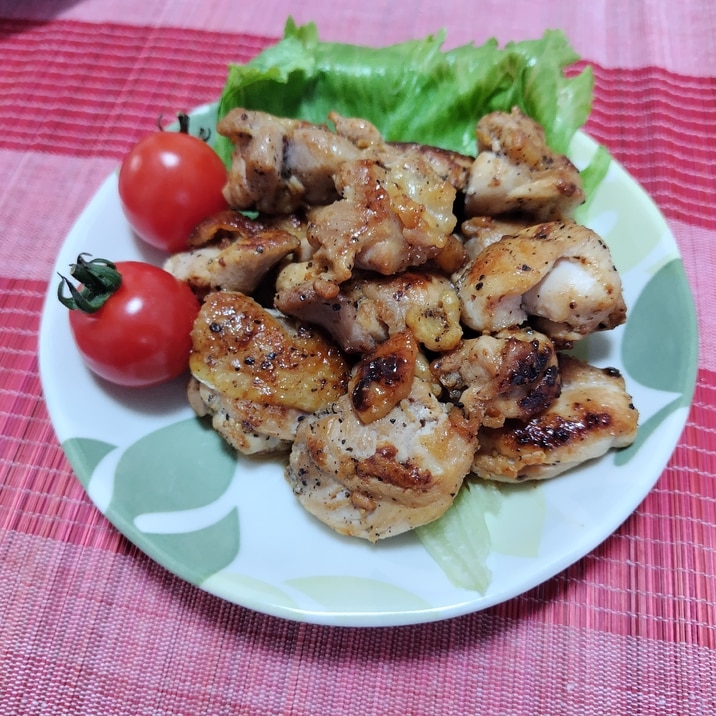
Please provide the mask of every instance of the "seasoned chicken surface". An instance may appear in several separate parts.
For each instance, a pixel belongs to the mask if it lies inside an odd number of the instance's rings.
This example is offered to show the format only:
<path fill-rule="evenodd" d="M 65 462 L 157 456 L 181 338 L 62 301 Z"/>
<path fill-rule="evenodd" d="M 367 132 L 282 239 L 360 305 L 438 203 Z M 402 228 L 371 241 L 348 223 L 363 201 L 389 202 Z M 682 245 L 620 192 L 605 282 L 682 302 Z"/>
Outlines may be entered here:
<path fill-rule="evenodd" d="M 335 133 L 326 125 L 275 116 L 262 112 L 238 108 L 231 111 L 218 122 L 217 131 L 232 141 L 234 149 L 225 195 L 230 205 L 238 209 L 254 209 L 265 214 L 286 214 L 301 208 L 329 204 L 339 198 L 334 179 L 342 162 L 363 159 L 379 162 L 383 165 L 413 164 L 428 165 L 438 178 L 461 190 L 467 184 L 472 158 L 458 153 L 412 143 L 385 143 L 378 129 L 365 119 L 344 117 L 333 111 L 328 117 L 335 127 Z"/>
<path fill-rule="evenodd" d="M 473 259 L 488 246 L 507 236 L 511 236 L 534 224 L 529 219 L 508 218 L 499 218 L 487 216 L 476 216 L 461 222 L 460 231 L 465 241 L 464 247 L 467 258 Z"/>
<path fill-rule="evenodd" d="M 280 311 L 326 329 L 345 352 L 356 353 L 370 351 L 393 334 L 410 328 L 417 340 L 430 350 L 446 351 L 455 347 L 462 336 L 459 301 L 454 287 L 448 278 L 436 272 L 409 270 L 390 277 L 371 277 L 363 275 L 341 285 L 340 292 L 328 300 L 317 293 L 312 279 L 314 267 L 307 264 L 291 264 L 278 275 L 275 305 Z"/>
<path fill-rule="evenodd" d="M 218 125 L 219 132 L 230 138 L 235 146 L 230 174 L 225 191 L 228 202 L 236 209 L 252 208 L 266 213 L 292 212 L 301 207 L 311 207 L 307 237 L 315 251 L 314 260 L 323 268 L 315 289 L 328 298 L 337 292 L 337 285 L 351 278 L 354 268 L 390 275 L 435 258 L 446 245 L 457 221 L 453 213 L 456 190 L 448 179 L 461 183 L 459 155 L 438 150 L 420 151 L 413 145 L 387 145 L 374 125 L 362 119 L 344 118 L 334 112 L 329 116 L 337 131 L 332 133 L 326 126 L 275 117 L 259 112 L 232 110 Z"/>
<path fill-rule="evenodd" d="M 263 308 L 251 298 L 237 292 L 214 292 L 205 299 L 192 332 L 193 349 L 190 358 L 190 370 L 196 380 L 221 396 L 204 393 L 200 402 L 194 401 L 195 408 L 203 403 L 207 412 L 218 414 L 222 407 L 233 406 L 230 411 L 237 415 L 248 410 L 242 403 L 252 403 L 251 409 L 255 414 L 258 407 L 269 409 L 274 419 L 280 407 L 283 420 L 288 420 L 290 427 L 276 437 L 292 433 L 298 418 L 296 411 L 305 415 L 321 409 L 346 392 L 348 365 L 339 350 L 316 329 L 306 325 L 294 323 Z M 260 431 L 255 418 L 245 422 L 229 419 L 233 431 L 238 425 L 245 426 L 248 436 Z M 227 431 L 222 432 L 233 445 L 241 441 L 229 437 Z M 220 413 L 214 424 L 222 420 Z"/>
<path fill-rule="evenodd" d="M 411 331 L 406 330 L 391 336 L 369 353 L 363 356 L 353 369 L 348 386 L 348 391 L 355 413 L 362 423 L 366 424 L 383 417 L 401 401 L 409 396 L 416 373 L 416 365 L 418 358 L 418 345 Z"/>
<path fill-rule="evenodd" d="M 277 117 L 263 112 L 236 108 L 226 115 L 217 124 L 217 131 L 230 139 L 235 147 L 224 196 L 231 206 L 238 209 L 252 209 L 269 214 L 291 213 L 302 207 L 329 203 L 338 197 L 332 178 L 341 162 L 358 157 L 359 150 L 351 141 L 329 130 L 326 126 L 313 124 L 305 121 Z"/>
<path fill-rule="evenodd" d="M 428 162 L 441 179 L 449 183 L 459 192 L 464 191 L 467 186 L 474 158 L 464 154 L 432 146 L 406 142 L 390 142 L 389 147 L 408 154 L 418 153 Z"/>
<path fill-rule="evenodd" d="M 475 436 L 467 427 L 459 411 L 438 401 L 425 381 L 415 377 L 410 394 L 384 416 L 365 425 L 357 416 L 348 395 L 341 396 L 336 402 L 301 422 L 290 456 L 287 477 L 300 503 L 313 515 L 339 533 L 375 541 L 402 533 L 438 518 L 452 503 L 470 467 L 475 446 Z"/>
<path fill-rule="evenodd" d="M 212 215 L 199 223 L 191 233 L 188 243 L 190 248 L 196 248 L 208 245 L 226 245 L 236 240 L 256 239 L 265 233 L 282 232 L 290 234 L 301 241 L 305 240 L 306 222 L 302 214 L 298 213 L 279 215 L 260 215 L 252 218 L 238 210 L 228 209 Z"/>
<path fill-rule="evenodd" d="M 188 386 L 189 403 L 199 417 L 211 416 L 213 428 L 236 450 L 244 454 L 262 454 L 289 450 L 295 437 L 298 425 L 307 412 L 296 408 L 229 397 L 224 393 L 203 383 L 192 377 Z"/>
<path fill-rule="evenodd" d="M 457 348 L 436 358 L 431 365 L 431 370 L 448 392 L 452 402 L 463 405 L 469 417 L 480 419 L 484 426 L 501 427 L 507 419 L 526 420 L 549 407 L 560 394 L 561 383 L 557 361 L 557 354 L 553 344 L 547 337 L 529 328 L 519 329 L 505 329 L 493 335 L 484 335 L 462 341 Z"/>
<path fill-rule="evenodd" d="M 308 238 L 316 249 L 313 258 L 323 269 L 320 279 L 337 285 L 350 279 L 355 269 L 369 270 L 384 275 L 391 275 L 434 259 L 445 246 L 457 222 L 452 212 L 455 197 L 455 189 L 436 175 L 428 164 L 417 159 L 413 162 L 397 163 L 388 167 L 368 159 L 342 163 L 334 177 L 341 200 L 312 211 L 309 216 Z"/>
<path fill-rule="evenodd" d="M 615 370 L 598 368 L 566 355 L 559 355 L 559 369 L 562 383 L 561 394 L 548 409 L 525 421 L 507 421 L 502 428 L 492 429 L 483 427 L 478 434 L 479 447 L 472 467 L 473 472 L 484 479 L 503 481 L 538 480 L 554 477 L 582 463 L 600 456 L 612 448 L 621 448 L 630 445 L 636 437 L 638 414 L 627 391 L 623 377 Z"/>
<path fill-rule="evenodd" d="M 164 268 L 181 280 L 189 284 L 199 296 L 218 289 L 251 293 L 256 289 L 268 271 L 284 258 L 299 249 L 302 241 L 297 236 L 281 228 L 275 228 L 262 222 L 249 219 L 239 212 L 225 211 L 208 218 L 197 226 L 190 238 L 191 250 L 174 254 L 165 261 Z"/>
<path fill-rule="evenodd" d="M 624 322 L 626 315 L 620 277 L 613 263 L 608 247 L 598 235 L 586 227 L 570 221 L 540 223 L 489 245 L 454 276 L 460 299 L 463 322 L 475 330 L 491 332 L 523 324 L 529 317 L 534 326 L 554 340 L 565 342 L 577 340 L 596 331 L 614 328 Z"/>
<path fill-rule="evenodd" d="M 516 108 L 511 113 L 493 112 L 479 120 L 476 130 L 478 153 L 472 167 L 465 200 L 465 211 L 468 216 L 485 215 L 498 215 L 517 212 L 530 215 L 538 222 L 570 216 L 576 207 L 584 202 L 585 197 L 579 172 L 568 158 L 551 150 L 546 142 L 543 127 Z"/>

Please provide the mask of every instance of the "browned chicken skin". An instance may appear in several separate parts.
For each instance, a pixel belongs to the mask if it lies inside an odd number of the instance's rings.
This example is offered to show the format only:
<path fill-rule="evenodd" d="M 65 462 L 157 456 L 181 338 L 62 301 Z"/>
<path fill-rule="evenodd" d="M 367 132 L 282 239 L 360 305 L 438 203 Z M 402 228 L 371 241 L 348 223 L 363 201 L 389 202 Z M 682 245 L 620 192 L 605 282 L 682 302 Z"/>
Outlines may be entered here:
<path fill-rule="evenodd" d="M 383 417 L 403 399 L 408 397 L 414 380 L 418 355 L 418 345 L 411 331 L 406 330 L 390 337 L 361 359 L 354 368 L 348 386 L 348 391 L 355 413 L 362 422 L 366 424 Z"/>
<path fill-rule="evenodd" d="M 438 401 L 425 381 L 415 378 L 409 395 L 382 417 L 365 424 L 356 415 L 349 396 L 345 394 L 329 407 L 307 418 L 300 424 L 290 456 L 287 476 L 300 503 L 320 520 L 341 534 L 365 538 L 372 541 L 396 535 L 439 518 L 452 503 L 469 469 L 476 440 L 458 410 Z"/>
<path fill-rule="evenodd" d="M 440 180 L 450 183 L 458 191 L 466 186 L 473 158 L 434 147 L 427 147 L 414 143 L 386 143 L 375 126 L 361 118 L 346 118 L 332 111 L 328 117 L 335 127 L 335 133 L 327 125 L 274 116 L 263 112 L 236 108 L 218 122 L 217 131 L 232 141 L 234 149 L 225 195 L 230 205 L 238 209 L 253 209 L 266 214 L 291 213 L 300 208 L 326 205 L 338 199 L 334 178 L 343 162 L 361 159 L 377 160 L 383 165 L 402 163 L 428 165 Z"/>
<path fill-rule="evenodd" d="M 484 426 L 500 427 L 506 419 L 526 420 L 550 406 L 560 393 L 561 383 L 554 345 L 547 337 L 529 328 L 519 329 L 505 329 L 493 335 L 484 335 L 462 341 L 457 348 L 436 358 L 431 365 L 433 373 L 447 390 L 452 401 L 463 405 L 468 415 L 481 421 Z"/>
<path fill-rule="evenodd" d="M 228 290 L 250 294 L 258 287 L 264 277 L 276 264 L 301 246 L 300 238 L 286 230 L 258 221 L 254 221 L 235 211 L 225 211 L 207 218 L 197 226 L 189 240 L 190 250 L 171 255 L 164 264 L 165 269 L 191 286 L 197 294 L 202 295 L 215 290 Z"/>
<path fill-rule="evenodd" d="M 436 272 L 422 271 L 408 271 L 388 277 L 371 277 L 364 274 L 341 285 L 340 292 L 329 300 L 321 296 L 315 290 L 310 266 L 294 264 L 289 266 L 278 275 L 275 306 L 284 313 L 323 327 L 329 332 L 345 352 L 369 352 L 391 335 L 409 328 L 419 342 L 431 350 L 448 350 L 456 346 L 462 336 L 459 303 L 454 287 L 448 278 Z"/>
<path fill-rule="evenodd" d="M 473 259 L 484 249 L 506 236 L 512 236 L 534 224 L 531 220 L 514 217 L 510 218 L 498 218 L 487 216 L 476 216 L 463 221 L 459 229 L 464 239 L 467 258 Z"/>
<path fill-rule="evenodd" d="M 454 169 L 458 162 L 448 153 L 418 151 L 414 145 L 392 145 L 385 143 L 376 128 L 365 120 L 344 118 L 334 113 L 329 115 L 336 128 L 335 134 L 326 127 L 296 120 L 273 118 L 263 113 L 235 109 L 219 122 L 219 131 L 232 139 L 235 145 L 231 170 L 225 193 L 232 206 L 238 209 L 254 208 L 265 213 L 291 212 L 300 207 L 311 207 L 307 237 L 315 250 L 313 260 L 322 268 L 315 289 L 326 298 L 338 292 L 337 285 L 351 278 L 355 269 L 368 270 L 391 276 L 412 266 L 419 266 L 440 254 L 456 224 L 453 208 L 456 195 L 456 188 L 435 170 L 433 163 L 448 177 L 460 181 Z"/>
<path fill-rule="evenodd" d="M 466 192 L 465 208 L 467 215 L 498 215 L 517 212 L 528 214 L 536 221 L 554 220 L 570 216 L 578 205 L 584 202 L 585 197 L 579 172 L 566 156 L 556 153 L 547 145 L 543 128 L 516 108 L 511 113 L 497 112 L 486 115 L 478 122 L 476 132 L 478 147 L 478 154 L 472 166 L 469 183 Z"/>
<path fill-rule="evenodd" d="M 489 332 L 523 324 L 529 317 L 537 328 L 554 339 L 566 342 L 577 340 L 596 331 L 614 328 L 624 322 L 626 314 L 620 278 L 606 244 L 595 232 L 572 221 L 558 221 L 535 225 L 491 243 L 454 275 L 460 301 L 463 322 L 475 330 Z"/>
<path fill-rule="evenodd" d="M 586 461 L 599 457 L 612 448 L 627 447 L 636 437 L 638 414 L 619 372 L 609 368 L 598 368 L 566 355 L 559 355 L 559 367 L 562 385 L 560 396 L 549 408 L 525 421 L 509 421 L 498 429 L 482 428 L 478 436 L 479 446 L 472 468 L 477 475 L 485 479 L 504 481 L 533 480 L 552 478 Z"/>
<path fill-rule="evenodd" d="M 245 417 L 247 412 L 255 416 L 257 406 L 270 406 L 272 423 L 281 412 L 289 424 L 273 430 L 271 434 L 282 439 L 294 431 L 299 416 L 307 415 L 326 406 L 347 390 L 348 366 L 340 351 L 315 328 L 293 322 L 266 310 L 251 298 L 237 292 L 214 292 L 205 299 L 192 333 L 193 349 L 190 359 L 190 370 L 196 380 L 211 391 L 198 394 L 206 412 L 216 415 L 215 426 L 243 430 L 251 435 L 260 431 L 255 417 Z M 234 436 L 231 440 L 223 433 L 235 447 L 242 443 L 242 438 Z M 201 405 L 194 393 L 195 410 Z M 226 419 L 227 405 L 233 414 Z"/>
<path fill-rule="evenodd" d="M 225 192 L 226 199 L 232 207 L 239 209 L 252 209 L 269 214 L 291 213 L 302 207 L 329 203 L 338 197 L 332 178 L 341 162 L 358 157 L 358 149 L 351 141 L 332 132 L 325 126 L 298 120 L 275 117 L 263 112 L 235 108 L 221 119 L 217 126 L 218 132 L 231 140 L 235 147 Z"/>
<path fill-rule="evenodd" d="M 452 213 L 455 196 L 454 188 L 433 173 L 429 165 L 418 158 L 414 162 L 384 166 L 367 158 L 343 163 L 335 175 L 336 186 L 341 196 L 339 201 L 312 211 L 309 216 L 309 239 L 316 249 L 313 259 L 323 268 L 320 278 L 325 281 L 339 284 L 351 278 L 355 269 L 369 270 L 384 275 L 393 275 L 414 266 L 419 266 L 436 257 L 445 246 L 457 220 Z"/>

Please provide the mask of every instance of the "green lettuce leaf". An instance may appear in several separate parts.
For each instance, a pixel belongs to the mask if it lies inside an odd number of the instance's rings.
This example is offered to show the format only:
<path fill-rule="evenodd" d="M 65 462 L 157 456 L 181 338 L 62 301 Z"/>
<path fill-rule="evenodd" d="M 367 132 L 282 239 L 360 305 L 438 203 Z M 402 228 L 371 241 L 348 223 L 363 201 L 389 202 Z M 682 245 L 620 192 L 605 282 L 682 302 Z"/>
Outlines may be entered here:
<path fill-rule="evenodd" d="M 608 150 L 600 144 L 589 164 L 580 173 L 583 187 L 586 197 L 586 201 L 581 205 L 577 209 L 574 216 L 575 220 L 581 223 L 585 222 L 596 189 L 602 181 L 608 172 L 612 157 Z"/>
<path fill-rule="evenodd" d="M 416 528 L 415 532 L 425 548 L 455 586 L 484 593 L 491 582 L 491 572 L 486 563 L 492 544 L 486 518 L 488 512 L 496 514 L 500 507 L 498 488 L 493 483 L 478 481 L 474 482 L 467 480 L 463 485 L 449 510 L 438 520 Z"/>
<path fill-rule="evenodd" d="M 501 48 L 493 38 L 481 46 L 470 44 L 443 52 L 444 32 L 421 39 L 382 48 L 319 41 L 316 24 L 297 26 L 291 18 L 286 22 L 284 38 L 244 65 L 231 64 L 218 109 L 219 118 L 235 107 L 263 110 L 284 117 L 297 117 L 322 124 L 332 110 L 349 117 L 362 117 L 374 123 L 388 141 L 416 141 L 470 154 L 476 151 L 474 130 L 477 118 L 489 112 L 517 106 L 544 126 L 550 146 L 558 152 L 566 152 L 573 135 L 585 122 L 591 109 L 593 77 L 589 66 L 569 78 L 564 71 L 579 59 L 561 30 L 546 31 L 541 39 L 509 43 Z M 216 150 L 228 162 L 232 147 L 226 138 L 217 137 Z"/>

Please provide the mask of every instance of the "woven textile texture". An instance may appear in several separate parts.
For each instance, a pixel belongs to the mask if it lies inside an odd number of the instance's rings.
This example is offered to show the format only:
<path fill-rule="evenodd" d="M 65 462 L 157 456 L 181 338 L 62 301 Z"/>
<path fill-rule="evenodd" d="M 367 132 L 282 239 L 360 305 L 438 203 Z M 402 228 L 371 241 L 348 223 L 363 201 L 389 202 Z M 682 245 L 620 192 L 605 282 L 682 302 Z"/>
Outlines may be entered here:
<path fill-rule="evenodd" d="M 371 0 L 360 5 L 281 1 L 238 3 L 228 1 L 5 0 L 0 5 L 0 343 L 0 716 L 103 715 L 359 714 L 632 715 L 698 715 L 716 712 L 713 684 L 716 671 L 716 435 L 716 205 L 712 197 L 716 179 L 716 7 L 707 2 L 575 2 L 511 3 L 424 0 L 409 4 Z M 383 45 L 446 29 L 446 45 L 537 37 L 545 28 L 562 27 L 595 77 L 594 109 L 584 130 L 607 147 L 657 203 L 677 241 L 695 300 L 701 347 L 696 392 L 684 433 L 658 484 L 616 533 L 583 559 L 530 592 L 482 612 L 438 623 L 395 628 L 353 629 L 294 623 L 262 615 L 213 597 L 165 571 L 119 534 L 90 502 L 58 444 L 42 396 L 37 354 L 40 318 L 57 251 L 82 209 L 135 141 L 154 127 L 158 117 L 218 99 L 230 61 L 245 62 L 279 38 L 289 13 L 299 22 L 315 20 L 324 39 Z"/>

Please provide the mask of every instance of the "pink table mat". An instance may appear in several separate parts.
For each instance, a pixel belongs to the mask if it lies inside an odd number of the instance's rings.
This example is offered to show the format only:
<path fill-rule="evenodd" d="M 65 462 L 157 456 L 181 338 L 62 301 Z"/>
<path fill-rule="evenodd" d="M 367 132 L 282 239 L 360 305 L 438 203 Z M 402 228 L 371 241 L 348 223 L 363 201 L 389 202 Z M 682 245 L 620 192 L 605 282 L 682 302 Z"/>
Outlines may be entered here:
<path fill-rule="evenodd" d="M 461 0 L 406 3 L 370 0 L 355 4 L 280 1 L 107 0 L 21 1 L 0 3 L 0 347 L 0 716 L 45 714 L 252 714 L 706 714 L 716 712 L 716 589 L 716 449 L 716 287 L 713 277 L 716 255 L 716 6 L 709 2 L 563 2 L 473 3 Z M 594 109 L 585 130 L 605 145 L 654 198 L 678 242 L 697 305 L 701 352 L 694 402 L 681 440 L 656 486 L 619 530 L 584 559 L 530 592 L 482 612 L 441 622 L 400 628 L 350 629 L 291 623 L 227 603 L 176 578 L 124 539 L 90 503 L 58 444 L 44 404 L 38 372 L 37 345 L 41 308 L 56 252 L 84 206 L 134 141 L 151 129 L 158 114 L 217 100 L 229 61 L 244 62 L 279 37 L 289 13 L 300 23 L 316 20 L 322 39 L 382 45 L 447 30 L 446 47 L 496 37 L 502 42 L 540 36 L 546 28 L 562 28 L 596 77 Z"/>

